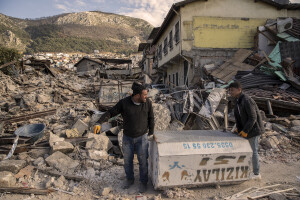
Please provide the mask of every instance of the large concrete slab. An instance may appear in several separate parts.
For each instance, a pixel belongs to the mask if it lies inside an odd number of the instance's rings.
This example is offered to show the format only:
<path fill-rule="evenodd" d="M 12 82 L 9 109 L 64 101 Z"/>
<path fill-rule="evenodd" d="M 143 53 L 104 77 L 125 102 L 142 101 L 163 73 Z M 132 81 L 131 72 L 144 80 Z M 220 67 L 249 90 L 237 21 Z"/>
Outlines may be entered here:
<path fill-rule="evenodd" d="M 236 182 L 244 181 L 249 179 L 249 174 L 252 167 L 252 150 L 248 140 L 227 132 L 200 130 L 191 130 L 187 131 L 159 131 L 154 134 L 154 140 L 150 142 L 150 149 L 149 164 L 151 177 L 155 189 L 179 186 L 193 186 L 215 184 L 226 184 Z"/>

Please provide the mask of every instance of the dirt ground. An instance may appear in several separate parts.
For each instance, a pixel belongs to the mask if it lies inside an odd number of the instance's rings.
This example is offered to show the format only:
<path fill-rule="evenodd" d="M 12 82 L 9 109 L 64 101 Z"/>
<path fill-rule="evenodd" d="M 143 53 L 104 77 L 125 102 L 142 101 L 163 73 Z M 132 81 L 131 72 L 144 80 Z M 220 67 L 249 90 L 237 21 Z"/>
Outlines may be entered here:
<path fill-rule="evenodd" d="M 194 188 L 192 189 L 171 189 L 167 196 L 167 191 L 155 191 L 150 181 L 148 185 L 148 191 L 143 195 L 147 197 L 147 199 L 156 199 L 154 200 L 163 199 L 210 199 L 215 200 L 224 198 L 251 187 L 261 187 L 269 185 L 280 184 L 300 190 L 300 180 L 295 176 L 300 176 L 300 160 L 291 160 L 290 163 L 288 159 L 282 160 L 278 159 L 283 156 L 278 156 L 273 160 L 268 157 L 260 156 L 261 164 L 261 168 L 262 180 L 250 180 L 237 185 L 222 186 L 218 188 L 214 186 Z M 105 199 L 111 199 L 113 200 L 118 199 L 122 200 L 129 199 L 135 199 L 139 196 L 138 189 L 139 184 L 138 179 L 138 166 L 136 163 L 135 168 L 136 180 L 134 185 L 126 191 L 121 188 L 125 177 L 124 171 L 122 166 L 114 166 L 101 172 L 101 175 L 96 175 L 93 179 L 75 184 L 73 191 L 74 195 L 68 194 L 61 192 L 54 192 L 46 196 L 40 195 L 28 195 L 6 194 L 0 194 L 0 199 L 11 200 L 17 200 L 21 199 L 26 200 L 44 200 L 49 199 L 58 200 Z M 112 191 L 106 196 L 99 195 L 99 191 L 104 187 L 111 187 Z M 43 178 L 47 179 L 46 174 Z M 174 196 L 170 195 L 173 191 Z M 178 191 L 175 195 L 174 191 Z"/>

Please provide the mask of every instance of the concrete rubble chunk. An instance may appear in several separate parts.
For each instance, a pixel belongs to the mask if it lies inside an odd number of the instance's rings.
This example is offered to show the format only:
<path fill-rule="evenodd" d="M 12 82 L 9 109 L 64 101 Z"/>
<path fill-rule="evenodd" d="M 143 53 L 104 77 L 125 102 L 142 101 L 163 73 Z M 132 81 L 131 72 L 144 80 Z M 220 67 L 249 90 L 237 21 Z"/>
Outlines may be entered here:
<path fill-rule="evenodd" d="M 77 129 L 77 130 L 79 134 L 79 136 L 82 136 L 85 131 L 88 130 L 88 125 L 80 119 L 78 119 L 76 123 L 73 125 L 72 129 Z"/>
<path fill-rule="evenodd" d="M 50 156 L 45 159 L 45 160 L 49 166 L 53 167 L 59 170 L 64 173 L 73 172 L 75 169 L 79 164 L 79 162 L 75 160 L 72 159 L 66 155 L 59 151 L 57 151 Z"/>
<path fill-rule="evenodd" d="M 88 150 L 88 154 L 91 159 L 94 160 L 99 160 L 103 159 L 107 160 L 109 155 L 108 154 L 107 152 L 102 150 L 102 151 L 95 150 L 91 149 L 93 150 Z"/>
<path fill-rule="evenodd" d="M 287 129 L 283 126 L 278 124 L 273 123 L 272 126 L 272 128 L 274 131 L 287 133 Z"/>
<path fill-rule="evenodd" d="M 300 133 L 300 126 L 295 126 L 291 128 L 292 133 L 293 132 Z"/>
<path fill-rule="evenodd" d="M 52 148 L 52 152 L 61 151 L 63 153 L 69 153 L 73 151 L 74 147 L 71 143 L 64 141 L 65 139 L 58 136 L 52 133 L 50 133 L 49 143 Z"/>
<path fill-rule="evenodd" d="M 26 161 L 22 160 L 4 160 L 0 162 L 0 171 L 9 171 L 13 173 L 17 173 L 23 168 L 26 166 Z"/>
<path fill-rule="evenodd" d="M 59 142 L 64 141 L 64 138 L 62 138 L 50 132 L 49 143 L 49 144 L 52 148 L 56 142 Z"/>
<path fill-rule="evenodd" d="M 57 180 L 53 182 L 54 187 L 62 189 L 65 189 L 66 187 L 66 180 L 64 176 L 60 176 Z"/>
<path fill-rule="evenodd" d="M 48 95 L 42 94 L 38 94 L 37 97 L 37 102 L 42 104 L 45 103 L 50 103 L 51 101 L 51 97 Z"/>
<path fill-rule="evenodd" d="M 62 141 L 58 141 L 60 142 L 56 142 L 52 147 L 52 152 L 61 151 L 59 152 L 65 153 L 69 153 L 73 151 L 74 147 L 70 142 Z"/>
<path fill-rule="evenodd" d="M 79 133 L 77 129 L 77 128 L 73 129 L 68 129 L 66 130 L 66 134 L 67 138 L 70 138 L 79 137 Z"/>
<path fill-rule="evenodd" d="M 101 190 L 100 190 L 99 194 L 103 196 L 107 196 L 112 190 L 112 188 L 110 187 L 106 187 L 104 188 Z"/>
<path fill-rule="evenodd" d="M 167 130 L 169 126 L 171 119 L 171 113 L 169 109 L 168 109 L 166 105 L 159 104 L 153 103 L 152 103 L 154 115 L 155 125 L 155 129 L 156 131 Z"/>
<path fill-rule="evenodd" d="M 0 173 L 0 187 L 12 187 L 16 185 L 16 177 L 15 179 L 14 174 L 8 171 L 3 171 L 1 172 Z"/>
<path fill-rule="evenodd" d="M 35 166 L 41 166 L 45 164 L 45 161 L 43 157 L 40 157 L 36 159 L 33 163 Z"/>
<path fill-rule="evenodd" d="M 95 170 L 93 169 L 95 168 L 89 167 L 88 166 L 86 173 L 86 177 L 89 178 L 94 178 L 96 174 Z"/>
<path fill-rule="evenodd" d="M 92 140 L 87 142 L 86 145 L 86 149 L 91 149 L 107 151 L 113 147 L 113 145 L 108 137 L 103 135 L 98 135 L 91 133 L 89 133 L 88 136 L 88 138 L 95 138 Z"/>
<path fill-rule="evenodd" d="M 272 137 L 265 138 L 260 141 L 260 143 L 263 147 L 265 150 L 270 149 L 278 149 L 278 146 L 280 142 L 279 141 L 277 137 L 275 136 L 270 136 Z"/>
<path fill-rule="evenodd" d="M 42 157 L 47 154 L 49 154 L 49 151 L 51 150 L 47 149 L 32 149 L 29 153 L 29 154 L 32 158 L 36 159 L 40 157 Z"/>
<path fill-rule="evenodd" d="M 300 126 L 300 120 L 295 120 L 291 122 L 291 125 L 292 127 L 296 126 Z"/>

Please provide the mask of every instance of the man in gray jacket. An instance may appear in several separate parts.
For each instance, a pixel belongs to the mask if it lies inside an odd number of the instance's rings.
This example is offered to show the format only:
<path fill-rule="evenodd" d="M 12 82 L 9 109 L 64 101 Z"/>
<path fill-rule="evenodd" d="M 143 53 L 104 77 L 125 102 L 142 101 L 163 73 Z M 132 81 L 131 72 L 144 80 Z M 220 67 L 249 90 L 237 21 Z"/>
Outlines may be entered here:
<path fill-rule="evenodd" d="M 253 151 L 252 162 L 253 160 L 253 174 L 251 174 L 250 178 L 255 179 L 261 179 L 260 170 L 259 158 L 258 151 L 258 141 L 260 136 L 264 131 L 264 127 L 261 115 L 259 110 L 254 100 L 250 97 L 242 92 L 242 88 L 239 82 L 235 81 L 229 85 L 229 91 L 230 95 L 236 99 L 235 107 L 234 110 L 234 114 L 237 128 L 236 131 L 241 137 L 247 138 L 250 144 Z"/>

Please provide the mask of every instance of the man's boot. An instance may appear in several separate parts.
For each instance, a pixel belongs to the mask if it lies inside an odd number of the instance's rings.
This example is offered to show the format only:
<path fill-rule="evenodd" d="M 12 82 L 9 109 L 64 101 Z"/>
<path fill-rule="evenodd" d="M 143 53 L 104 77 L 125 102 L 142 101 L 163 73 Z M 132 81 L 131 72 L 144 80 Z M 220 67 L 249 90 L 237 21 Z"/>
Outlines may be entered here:
<path fill-rule="evenodd" d="M 134 184 L 134 180 L 130 180 L 126 179 L 126 181 L 124 185 L 123 184 L 123 189 L 127 189 L 131 187 L 130 186 Z"/>

